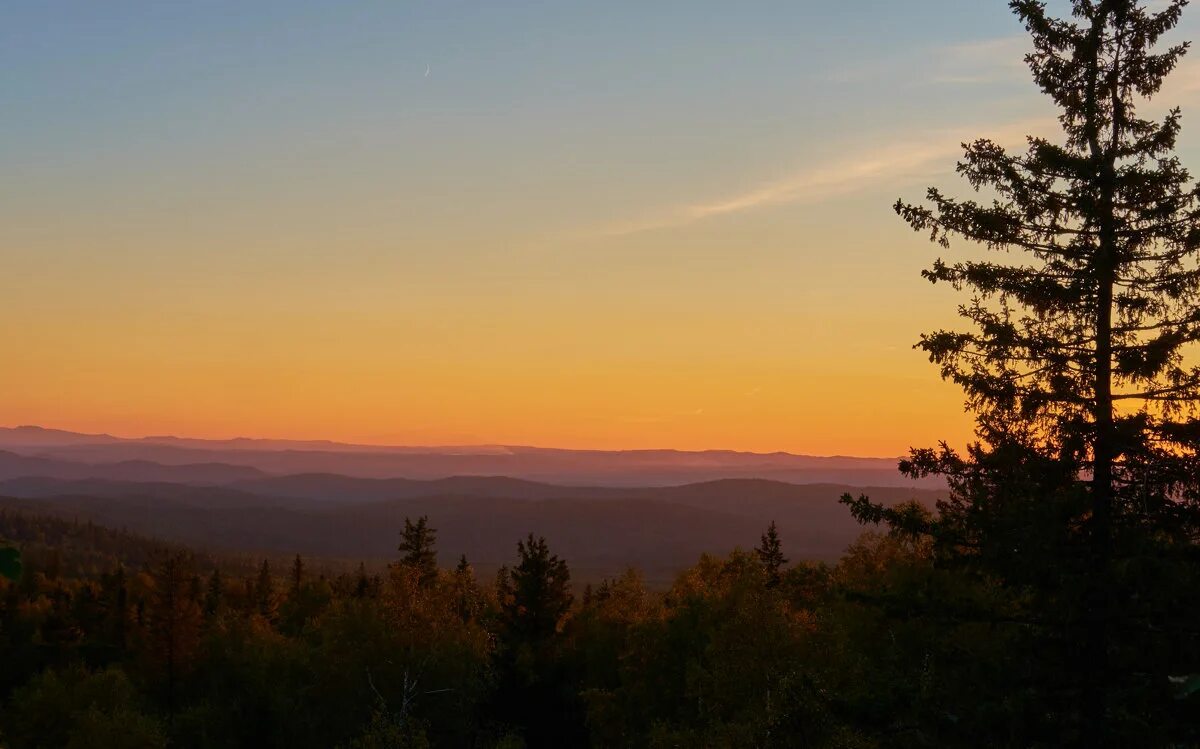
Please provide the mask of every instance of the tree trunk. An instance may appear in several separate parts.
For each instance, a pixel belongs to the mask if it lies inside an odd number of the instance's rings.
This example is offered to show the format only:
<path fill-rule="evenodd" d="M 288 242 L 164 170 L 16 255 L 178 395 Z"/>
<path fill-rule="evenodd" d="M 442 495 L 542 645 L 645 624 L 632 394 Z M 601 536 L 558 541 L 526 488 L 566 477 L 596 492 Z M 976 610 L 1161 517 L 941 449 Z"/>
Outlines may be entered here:
<path fill-rule="evenodd" d="M 1089 573 L 1085 594 L 1085 674 L 1083 744 L 1089 747 L 1110 746 L 1112 733 L 1108 727 L 1109 675 L 1108 652 L 1112 609 L 1111 564 L 1114 444 L 1112 345 L 1113 330 L 1112 311 L 1117 262 L 1116 167 L 1116 148 L 1121 139 L 1122 113 L 1119 92 L 1120 68 L 1120 48 L 1115 52 L 1107 81 L 1099 81 L 1103 31 L 1111 22 L 1118 38 L 1124 26 L 1124 15 L 1119 7 L 1110 17 L 1111 5 L 1103 4 L 1093 20 L 1094 55 L 1089 83 L 1089 125 L 1092 154 L 1098 165 L 1098 195 L 1097 216 L 1099 240 L 1095 268 L 1096 294 L 1093 467 Z M 1102 95 L 1110 96 L 1112 111 L 1110 144 L 1102 144 L 1095 103 Z"/>

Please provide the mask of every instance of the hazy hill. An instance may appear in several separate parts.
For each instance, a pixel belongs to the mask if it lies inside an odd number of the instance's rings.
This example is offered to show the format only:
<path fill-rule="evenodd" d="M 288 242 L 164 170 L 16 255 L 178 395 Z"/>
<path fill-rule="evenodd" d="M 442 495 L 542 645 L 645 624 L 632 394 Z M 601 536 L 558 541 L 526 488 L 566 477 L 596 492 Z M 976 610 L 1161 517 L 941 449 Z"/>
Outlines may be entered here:
<path fill-rule="evenodd" d="M 836 501 L 841 494 L 865 492 L 888 503 L 914 498 L 932 504 L 939 491 L 916 487 L 897 474 L 892 460 L 707 451 L 582 451 L 521 447 L 379 448 L 332 443 L 247 440 L 211 441 L 158 437 L 134 440 L 30 428 L 0 429 L 0 496 L 12 497 L 0 502 L 215 549 L 340 557 L 393 558 L 404 516 L 428 515 L 438 531 L 443 563 L 450 564 L 463 552 L 485 571 L 512 560 L 516 540 L 531 532 L 542 535 L 587 578 L 614 574 L 630 564 L 662 582 L 705 552 L 723 553 L 735 545 L 753 546 L 769 521 L 777 521 L 792 558 L 835 558 L 862 530 Z"/>
<path fill-rule="evenodd" d="M 14 447 L 19 448 L 29 448 L 122 442 L 121 438 L 105 434 L 86 434 L 34 426 L 19 426 L 17 427 L 0 427 L 0 448 Z"/>
<path fill-rule="evenodd" d="M 474 489 L 491 495 L 433 494 L 366 502 L 348 502 L 263 496 L 225 488 L 147 484 L 39 482 L 27 479 L 0 484 L 0 493 L 24 493 L 26 498 L 0 500 L 0 504 L 85 520 L 213 549 L 344 557 L 393 558 L 404 518 L 427 515 L 437 529 L 443 564 L 452 564 L 461 552 L 486 571 L 512 560 L 516 541 L 530 532 L 547 536 L 556 550 L 589 579 L 615 574 L 628 565 L 639 566 L 654 580 L 665 581 L 704 552 L 723 553 L 734 546 L 752 547 L 769 521 L 775 520 L 784 536 L 787 553 L 794 558 L 833 559 L 862 531 L 836 499 L 844 492 L 858 493 L 861 489 L 838 485 L 791 485 L 772 482 L 731 480 L 671 488 L 601 489 L 555 487 L 501 479 L 475 480 Z M 866 490 L 888 504 L 913 497 L 931 503 L 938 493 L 888 488 Z M 404 484 L 409 491 L 431 491 L 452 481 Z M 528 492 L 526 497 L 502 497 L 503 490 Z M 555 490 L 565 496 L 554 498 L 541 496 Z"/>
<path fill-rule="evenodd" d="M 257 478 L 234 482 L 229 486 L 243 491 L 265 495 L 315 500 L 363 502 L 445 495 L 458 495 L 528 499 L 623 496 L 623 489 L 592 487 L 569 487 L 498 476 L 459 476 L 428 480 L 399 478 L 377 479 L 318 473 Z"/>
<path fill-rule="evenodd" d="M 24 477 L 41 477 L 70 480 L 89 479 L 142 482 L 165 482 L 218 485 L 264 476 L 261 470 L 248 466 L 213 463 L 190 463 L 166 465 L 143 460 L 131 460 L 112 463 L 86 463 L 61 459 L 17 454 L 0 450 L 0 480 Z"/>
<path fill-rule="evenodd" d="M 199 508 L 226 507 L 234 508 L 255 506 L 307 508 L 320 503 L 299 498 L 279 498 L 257 494 L 226 487 L 195 484 L 181 484 L 165 482 L 135 482 L 98 479 L 59 479 L 37 476 L 0 480 L 0 496 L 27 499 L 42 499 L 69 496 L 99 501 L 103 500 L 135 498 L 154 504 L 168 505 L 172 504 L 191 505 Z"/>
<path fill-rule="evenodd" d="M 502 476 L 557 484 L 608 486 L 666 486 L 729 478 L 764 478 L 793 483 L 823 482 L 856 485 L 942 487 L 939 479 L 914 482 L 897 473 L 895 459 L 807 456 L 782 453 L 759 454 L 717 450 L 694 452 L 667 450 L 603 451 L 507 446 L 417 447 L 381 447 L 333 443 L 250 440 L 213 441 L 160 437 L 131 440 L 102 435 L 77 435 L 73 442 L 70 433 L 26 427 L 0 430 L 0 448 L 19 454 L 95 465 L 146 461 L 166 466 L 216 464 L 244 467 L 275 475 L 326 473 L 359 478 L 432 480 L 452 476 Z M 180 480 L 161 475 L 140 478 L 126 473 L 119 478 L 131 480 Z"/>
<path fill-rule="evenodd" d="M 29 425 L 14 427 L 0 427 L 0 448 L 44 448 L 104 444 L 162 445 L 183 448 L 206 449 L 225 449 L 242 451 L 313 450 L 333 452 L 432 452 L 473 454 L 506 451 L 502 446 L 464 446 L 424 447 L 359 445 L 326 440 L 281 440 L 256 438 L 206 439 L 166 436 L 149 436 L 134 438 L 124 438 L 106 434 L 87 434 Z"/>

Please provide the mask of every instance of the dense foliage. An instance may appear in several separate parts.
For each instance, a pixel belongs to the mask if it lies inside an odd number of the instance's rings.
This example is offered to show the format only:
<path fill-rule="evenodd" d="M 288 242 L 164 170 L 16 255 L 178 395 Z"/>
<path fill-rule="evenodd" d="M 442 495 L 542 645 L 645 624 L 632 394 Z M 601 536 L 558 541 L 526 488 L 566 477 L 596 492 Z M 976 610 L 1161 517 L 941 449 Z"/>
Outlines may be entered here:
<path fill-rule="evenodd" d="M 17 580 L 0 579 L 0 746 L 11 747 L 538 747 L 589 746 L 823 747 L 974 746 L 984 730 L 1005 736 L 1006 639 L 989 627 L 943 617 L 937 600 L 988 602 L 993 592 L 953 572 L 933 569 L 930 544 L 898 536 L 865 535 L 837 565 L 786 563 L 781 536 L 768 529 L 760 549 L 701 559 L 664 591 L 647 590 L 637 570 L 595 586 L 572 588 L 569 567 L 540 537 L 517 543 L 513 562 L 492 581 L 479 581 L 465 559 L 452 569 L 427 568 L 427 554 L 401 556 L 385 570 L 324 575 L 307 572 L 320 564 L 295 558 L 289 566 L 231 564 L 93 525 L 10 513 L 0 519 L 11 541 L 35 551 L 38 538 L 53 538 L 61 552 L 52 565 L 40 552 L 29 555 Z M 432 552 L 433 529 L 425 525 L 420 549 Z"/>

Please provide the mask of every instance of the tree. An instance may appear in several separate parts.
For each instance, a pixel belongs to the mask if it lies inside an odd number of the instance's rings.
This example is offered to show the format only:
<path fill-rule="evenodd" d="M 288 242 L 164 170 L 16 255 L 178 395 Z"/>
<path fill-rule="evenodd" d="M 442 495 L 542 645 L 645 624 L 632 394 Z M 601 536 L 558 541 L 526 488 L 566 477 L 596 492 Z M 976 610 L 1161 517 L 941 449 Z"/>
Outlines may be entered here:
<path fill-rule="evenodd" d="M 124 653 L 128 644 L 129 593 L 125 567 L 120 563 L 112 574 L 103 576 L 101 581 L 102 591 L 106 609 L 105 626 L 110 643 L 120 653 Z"/>
<path fill-rule="evenodd" d="M 209 579 L 206 589 L 204 601 L 204 611 L 206 615 L 213 616 L 220 612 L 223 605 L 224 595 L 224 583 L 219 569 L 214 569 Z"/>
<path fill-rule="evenodd" d="M 156 749 L 167 745 L 162 726 L 141 710 L 140 699 L 136 689 L 126 674 L 114 667 L 91 674 L 79 666 L 67 669 L 43 671 L 15 693 L 6 717 L 14 747 L 93 747 L 97 749 Z"/>
<path fill-rule="evenodd" d="M 14 547 L 0 546 L 0 577 L 4 577 L 10 580 L 15 581 L 20 578 L 21 568 L 21 558 L 19 549 Z"/>
<path fill-rule="evenodd" d="M 293 563 L 291 573 L 291 594 L 293 598 L 297 597 L 300 593 L 304 578 L 304 564 L 300 555 L 296 554 Z"/>
<path fill-rule="evenodd" d="M 436 531 L 428 525 L 428 516 L 422 516 L 414 523 L 406 517 L 401 543 L 397 549 L 404 553 L 400 563 L 419 570 L 422 584 L 426 586 L 437 579 L 437 560 L 435 548 Z"/>
<path fill-rule="evenodd" d="M 365 563 L 360 562 L 356 575 L 353 595 L 355 598 L 362 599 L 369 597 L 371 593 L 371 582 L 366 573 L 365 567 Z"/>
<path fill-rule="evenodd" d="M 275 595 L 273 578 L 269 566 L 269 561 L 264 559 L 261 565 L 253 587 L 253 603 L 255 612 L 264 619 L 268 621 L 273 621 L 277 613 L 277 603 Z"/>
<path fill-rule="evenodd" d="M 582 707 L 578 701 L 573 681 L 563 671 L 563 663 L 559 656 L 560 627 L 573 602 L 568 565 L 551 552 L 544 538 L 531 535 L 518 543 L 518 562 L 513 568 L 502 568 L 497 578 L 501 625 L 500 640 L 496 653 L 498 680 L 493 711 L 497 720 L 520 726 L 529 747 L 579 746 L 587 742 L 580 734 L 582 728 Z"/>
<path fill-rule="evenodd" d="M 155 662 L 160 668 L 165 681 L 165 698 L 168 710 L 174 710 L 176 686 L 179 678 L 189 667 L 199 642 L 201 613 L 198 603 L 191 594 L 190 559 L 181 553 L 167 555 L 153 570 L 153 593 L 147 613 L 148 624 L 146 636 L 150 652 Z"/>
<path fill-rule="evenodd" d="M 976 440 L 963 454 L 947 446 L 914 450 L 900 468 L 910 476 L 945 475 L 952 493 L 933 520 L 910 508 L 889 509 L 845 497 L 860 520 L 888 522 L 904 532 L 931 533 L 942 561 L 964 564 L 1008 584 L 1016 600 L 1028 600 L 1028 623 L 1039 636 L 1055 636 L 1066 658 L 1058 672 L 1060 715 L 1049 721 L 1073 729 L 1067 740 L 1097 747 L 1121 741 L 1122 732 L 1171 712 L 1161 699 L 1172 668 L 1200 669 L 1200 664 L 1149 660 L 1139 652 L 1196 653 L 1185 625 L 1195 594 L 1161 595 L 1162 573 L 1179 580 L 1194 575 L 1200 514 L 1200 422 L 1196 418 L 1200 371 L 1186 359 L 1200 335 L 1200 194 L 1173 152 L 1182 119 L 1175 108 L 1156 121 L 1139 116 L 1136 108 L 1156 95 L 1187 49 L 1186 43 L 1160 49 L 1161 37 L 1177 25 L 1187 0 L 1170 0 L 1155 12 L 1138 0 L 1072 0 L 1074 21 L 1052 18 L 1040 0 L 1014 0 L 1009 4 L 1032 38 L 1033 52 L 1025 58 L 1037 85 L 1059 106 L 1062 141 L 1030 136 L 1026 149 L 1012 154 L 986 138 L 965 145 L 958 171 L 988 200 L 956 200 L 930 188 L 925 205 L 895 204 L 902 219 L 947 249 L 954 237 L 1010 254 L 1011 261 L 937 260 L 924 276 L 972 293 L 958 313 L 970 323 L 968 331 L 939 330 L 922 336 L 918 345 L 950 380 L 962 387 L 977 418 Z M 1153 722 L 1157 730 L 1172 731 L 1166 719 Z"/>
<path fill-rule="evenodd" d="M 566 562 L 551 553 L 545 539 L 529 534 L 526 540 L 518 541 L 519 562 L 500 581 L 501 606 L 507 628 L 516 639 L 527 642 L 534 642 L 547 639 L 555 634 L 562 619 L 569 610 L 573 600 L 570 590 L 570 575 Z"/>
<path fill-rule="evenodd" d="M 761 537 L 760 545 L 755 551 L 767 574 L 769 587 L 773 587 L 779 584 L 781 568 L 789 561 L 782 553 L 781 542 L 777 530 L 775 521 L 771 521 L 766 532 Z"/>
<path fill-rule="evenodd" d="M 465 554 L 461 555 L 450 582 L 457 604 L 458 613 L 463 622 L 469 622 L 477 618 L 483 608 L 483 597 L 476 580 L 473 567 L 469 563 Z"/>

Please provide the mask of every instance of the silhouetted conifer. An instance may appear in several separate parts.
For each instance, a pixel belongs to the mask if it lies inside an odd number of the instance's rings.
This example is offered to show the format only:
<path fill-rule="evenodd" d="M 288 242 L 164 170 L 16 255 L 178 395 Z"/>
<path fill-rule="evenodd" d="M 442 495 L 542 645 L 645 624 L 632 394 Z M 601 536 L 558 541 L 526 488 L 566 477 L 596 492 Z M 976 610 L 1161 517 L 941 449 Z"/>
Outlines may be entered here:
<path fill-rule="evenodd" d="M 188 668 L 199 641 L 201 612 L 190 591 L 192 575 L 188 558 L 182 554 L 170 554 L 153 568 L 153 595 L 146 609 L 147 629 L 146 634 L 150 652 L 164 678 L 164 694 L 168 708 L 173 710 L 178 679 Z"/>
<path fill-rule="evenodd" d="M 293 563 L 291 573 L 291 594 L 293 598 L 299 595 L 304 577 L 304 564 L 300 555 L 296 553 Z"/>
<path fill-rule="evenodd" d="M 397 549 L 403 553 L 401 563 L 419 570 L 422 585 L 427 585 L 437 580 L 437 560 L 435 548 L 436 538 L 436 531 L 428 525 L 428 516 L 422 516 L 414 523 L 406 517 L 401 543 Z"/>
<path fill-rule="evenodd" d="M 277 611 L 277 605 L 274 588 L 274 583 L 268 560 L 264 559 L 260 567 L 253 589 L 253 600 L 256 613 L 269 621 L 275 618 Z"/>
<path fill-rule="evenodd" d="M 369 597 L 370 593 L 371 583 L 365 571 L 365 564 L 360 562 L 356 576 L 354 590 L 353 594 L 355 598 L 361 599 Z"/>
<path fill-rule="evenodd" d="M 204 608 L 206 615 L 211 616 L 216 615 L 221 609 L 223 605 L 224 589 L 224 583 L 219 569 L 214 569 L 209 579 L 205 593 Z"/>
<path fill-rule="evenodd" d="M 760 545 L 755 551 L 767 574 L 769 585 L 773 587 L 779 583 L 781 570 L 788 560 L 782 553 L 781 541 L 774 521 L 771 521 L 766 532 L 762 535 Z"/>
<path fill-rule="evenodd" d="M 519 561 L 515 567 L 508 569 L 500 580 L 501 606 L 509 632 L 517 640 L 526 642 L 544 639 L 554 634 L 562 618 L 569 610 L 573 599 L 570 589 L 570 575 L 566 562 L 551 553 L 545 539 L 529 534 L 528 539 L 518 542 Z"/>
<path fill-rule="evenodd" d="M 932 536 L 940 563 L 959 564 L 1004 583 L 1028 607 L 1021 614 L 1047 654 L 1026 665 L 1044 669 L 1033 681 L 1044 729 L 1086 746 L 1196 739 L 1196 732 L 1165 719 L 1171 707 L 1162 699 L 1171 670 L 1200 670 L 1194 635 L 1170 624 L 1199 610 L 1194 592 L 1162 592 L 1196 562 L 1194 540 L 1200 530 L 1200 421 L 1195 419 L 1200 373 L 1187 351 L 1200 337 L 1200 205 L 1196 186 L 1173 153 L 1180 128 L 1180 110 L 1171 109 L 1158 121 L 1141 117 L 1137 106 L 1155 96 L 1188 47 L 1184 44 L 1158 49 L 1161 39 L 1179 22 L 1184 0 L 1165 1 L 1156 10 L 1137 0 L 1072 0 L 1073 19 L 1053 19 L 1039 0 L 1015 0 L 1009 4 L 1031 35 L 1033 51 L 1025 58 L 1037 84 L 1059 107 L 1060 141 L 1031 136 L 1024 150 L 1011 153 L 988 139 L 967 143 L 958 170 L 984 199 L 959 201 L 931 188 L 926 205 L 895 204 L 906 222 L 946 248 L 955 237 L 1006 253 L 1002 260 L 936 261 L 924 276 L 971 293 L 958 312 L 970 323 L 966 331 L 940 330 L 923 336 L 918 344 L 947 378 L 962 387 L 977 418 L 977 439 L 963 454 L 947 446 L 915 450 L 900 468 L 915 478 L 937 473 L 948 478 L 952 494 L 933 518 L 911 507 L 889 509 L 845 497 L 858 518 Z M 1192 652 L 1188 663 L 1148 655 Z M 1163 733 L 1149 740 L 1144 725 Z"/>

